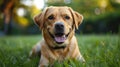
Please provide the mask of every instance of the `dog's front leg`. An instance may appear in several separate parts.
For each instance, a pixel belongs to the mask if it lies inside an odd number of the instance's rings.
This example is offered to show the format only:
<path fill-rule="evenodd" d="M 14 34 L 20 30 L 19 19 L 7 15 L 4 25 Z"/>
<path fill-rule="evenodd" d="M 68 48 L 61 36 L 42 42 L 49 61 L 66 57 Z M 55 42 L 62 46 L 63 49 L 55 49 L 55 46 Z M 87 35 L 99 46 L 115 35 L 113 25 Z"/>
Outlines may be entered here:
<path fill-rule="evenodd" d="M 76 59 L 81 62 L 84 63 L 85 63 L 85 59 L 83 58 L 81 54 L 79 55 L 78 56 Z"/>
<path fill-rule="evenodd" d="M 49 61 L 45 56 L 41 55 L 40 62 L 38 67 L 48 67 L 49 63 Z"/>
<path fill-rule="evenodd" d="M 40 56 L 41 52 L 41 45 L 39 41 L 32 49 L 30 52 L 29 57 L 30 58 L 32 58 L 36 56 Z"/>

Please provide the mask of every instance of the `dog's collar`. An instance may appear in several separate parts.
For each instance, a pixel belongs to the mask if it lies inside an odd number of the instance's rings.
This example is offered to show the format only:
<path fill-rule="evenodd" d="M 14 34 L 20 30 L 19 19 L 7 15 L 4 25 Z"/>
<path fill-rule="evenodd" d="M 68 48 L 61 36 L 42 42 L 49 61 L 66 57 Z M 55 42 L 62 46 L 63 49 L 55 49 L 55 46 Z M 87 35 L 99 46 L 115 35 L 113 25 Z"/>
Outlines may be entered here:
<path fill-rule="evenodd" d="M 67 46 L 62 46 L 50 47 L 49 45 L 50 48 L 58 50 L 56 49 L 65 49 L 66 47 Z"/>

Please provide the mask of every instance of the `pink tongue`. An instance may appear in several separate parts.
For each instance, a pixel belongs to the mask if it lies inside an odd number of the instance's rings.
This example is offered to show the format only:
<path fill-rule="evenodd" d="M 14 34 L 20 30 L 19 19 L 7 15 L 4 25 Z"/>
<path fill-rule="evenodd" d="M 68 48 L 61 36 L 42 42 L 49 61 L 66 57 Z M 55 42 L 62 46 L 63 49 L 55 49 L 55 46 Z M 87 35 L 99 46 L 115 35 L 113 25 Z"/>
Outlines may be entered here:
<path fill-rule="evenodd" d="M 66 39 L 65 35 L 60 37 L 55 37 L 55 41 L 58 42 L 64 42 Z"/>

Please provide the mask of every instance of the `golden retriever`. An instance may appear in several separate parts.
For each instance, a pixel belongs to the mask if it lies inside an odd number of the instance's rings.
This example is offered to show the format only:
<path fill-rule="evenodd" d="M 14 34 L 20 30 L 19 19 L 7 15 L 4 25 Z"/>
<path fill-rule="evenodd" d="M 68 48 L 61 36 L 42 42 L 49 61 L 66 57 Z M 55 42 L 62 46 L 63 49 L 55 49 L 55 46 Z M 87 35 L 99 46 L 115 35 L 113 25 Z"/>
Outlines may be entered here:
<path fill-rule="evenodd" d="M 69 7 L 63 6 L 59 7 L 52 6 L 45 8 L 42 13 L 39 14 L 34 17 L 34 20 L 35 22 L 39 27 L 42 32 L 43 38 L 43 40 L 37 43 L 38 44 L 34 46 L 30 54 L 30 56 L 39 55 L 40 55 L 40 58 L 39 67 L 49 66 L 48 65 L 52 66 L 52 64 L 56 61 L 61 62 L 65 60 L 66 59 L 74 59 L 78 60 L 82 62 L 86 62 L 85 61 L 81 54 L 79 50 L 78 43 L 74 34 L 75 29 L 78 29 L 78 27 L 81 23 L 83 19 L 83 16 L 77 12 L 73 10 Z"/>

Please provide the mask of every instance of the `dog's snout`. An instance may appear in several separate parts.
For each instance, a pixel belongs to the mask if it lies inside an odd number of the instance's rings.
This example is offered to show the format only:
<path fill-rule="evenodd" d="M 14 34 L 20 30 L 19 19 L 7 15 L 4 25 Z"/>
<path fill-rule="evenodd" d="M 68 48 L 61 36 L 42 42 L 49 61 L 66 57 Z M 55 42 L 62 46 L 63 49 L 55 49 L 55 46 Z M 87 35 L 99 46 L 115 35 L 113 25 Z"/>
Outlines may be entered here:
<path fill-rule="evenodd" d="M 55 34 L 59 34 L 63 35 L 64 33 L 64 23 L 62 22 L 57 22 L 55 25 Z"/>
<path fill-rule="evenodd" d="M 64 28 L 64 24 L 61 22 L 59 22 L 55 24 L 55 28 L 59 30 Z"/>

